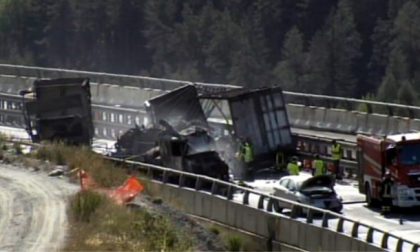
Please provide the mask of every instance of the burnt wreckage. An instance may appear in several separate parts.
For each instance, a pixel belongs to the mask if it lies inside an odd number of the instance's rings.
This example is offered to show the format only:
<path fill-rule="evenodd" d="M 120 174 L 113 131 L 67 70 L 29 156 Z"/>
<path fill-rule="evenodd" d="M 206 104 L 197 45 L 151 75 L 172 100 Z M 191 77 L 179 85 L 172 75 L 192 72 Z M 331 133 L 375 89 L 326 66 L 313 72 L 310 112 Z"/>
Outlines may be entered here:
<path fill-rule="evenodd" d="M 148 125 L 138 126 L 129 130 L 119 138 L 115 146 L 117 151 L 112 156 L 131 159 L 149 163 L 161 165 L 175 169 L 197 174 L 205 175 L 225 180 L 228 180 L 229 176 L 228 166 L 220 157 L 216 150 L 214 140 L 208 133 L 210 129 L 203 111 L 200 104 L 195 86 L 187 85 L 162 95 L 156 97 L 145 102 L 147 117 L 150 123 Z"/>
<path fill-rule="evenodd" d="M 90 145 L 93 137 L 93 126 L 91 112 L 91 97 L 89 79 L 85 78 L 64 78 L 60 79 L 43 79 L 34 81 L 32 89 L 20 91 L 24 103 L 23 110 L 26 129 L 33 142 L 38 142 L 46 140 L 53 141 L 62 141 L 71 144 L 77 144 Z"/>
<path fill-rule="evenodd" d="M 246 139 L 252 143 L 255 155 L 253 169 L 272 167 L 275 159 L 275 154 L 280 150 L 286 154 L 293 154 L 295 146 L 291 133 L 281 88 L 264 88 L 251 90 L 243 88 L 215 93 L 204 93 L 199 96 L 194 85 L 187 85 L 147 101 L 145 103 L 149 125 L 136 126 L 128 131 L 117 140 L 115 156 L 133 159 L 149 163 L 162 165 L 173 168 L 194 173 L 206 175 L 218 178 L 227 179 L 228 175 L 228 164 L 233 175 L 239 178 L 243 177 L 243 166 L 236 156 L 241 140 Z"/>

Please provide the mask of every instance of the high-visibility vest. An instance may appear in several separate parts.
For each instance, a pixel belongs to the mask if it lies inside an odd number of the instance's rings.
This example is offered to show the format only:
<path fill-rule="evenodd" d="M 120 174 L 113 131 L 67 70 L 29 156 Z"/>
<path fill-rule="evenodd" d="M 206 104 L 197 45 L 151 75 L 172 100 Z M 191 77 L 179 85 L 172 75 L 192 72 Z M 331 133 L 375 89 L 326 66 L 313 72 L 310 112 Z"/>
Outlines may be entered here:
<path fill-rule="evenodd" d="M 253 161 L 254 159 L 254 155 L 252 147 L 249 143 L 246 143 L 244 146 L 244 162 L 248 163 Z"/>
<path fill-rule="evenodd" d="M 297 164 L 293 163 L 289 163 L 287 167 L 287 169 L 290 175 L 299 175 L 299 166 Z"/>
<path fill-rule="evenodd" d="M 337 145 L 333 145 L 331 151 L 332 155 L 332 159 L 335 160 L 340 160 L 342 157 L 342 149 L 340 144 L 335 144 Z"/>
<path fill-rule="evenodd" d="M 319 159 L 316 159 L 314 162 L 315 174 L 314 174 L 315 176 L 324 175 L 326 174 L 326 167 L 324 161 Z"/>

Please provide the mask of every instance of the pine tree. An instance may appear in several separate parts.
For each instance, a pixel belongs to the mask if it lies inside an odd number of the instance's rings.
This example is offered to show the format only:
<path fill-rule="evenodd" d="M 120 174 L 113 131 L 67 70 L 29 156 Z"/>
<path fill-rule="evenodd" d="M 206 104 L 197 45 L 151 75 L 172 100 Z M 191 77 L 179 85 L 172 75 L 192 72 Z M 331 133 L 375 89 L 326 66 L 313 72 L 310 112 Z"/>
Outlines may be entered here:
<path fill-rule="evenodd" d="M 329 93 L 327 89 L 332 81 L 330 71 L 330 48 L 328 48 L 328 40 L 325 33 L 322 31 L 318 31 L 311 40 L 310 44 L 309 51 L 305 60 L 307 63 L 307 72 L 304 76 L 304 81 L 305 85 L 304 90 L 311 90 L 311 93 L 325 94 Z"/>
<path fill-rule="evenodd" d="M 400 103 L 410 105 L 414 105 L 418 104 L 418 94 L 409 81 L 405 81 L 401 86 L 398 91 L 397 99 L 398 103 Z"/>
<path fill-rule="evenodd" d="M 369 85 L 368 90 L 376 90 L 380 84 L 385 72 L 388 61 L 390 48 L 391 36 L 391 22 L 387 20 L 378 19 L 373 33 L 371 37 L 373 48 L 372 54 L 369 62 L 367 66 L 369 72 L 368 81 Z"/>
<path fill-rule="evenodd" d="M 147 40 L 147 46 L 152 58 L 152 66 L 150 69 L 151 74 L 155 76 L 165 77 L 168 74 L 173 73 L 178 60 L 175 56 L 179 40 L 176 35 L 175 28 L 176 24 L 180 22 L 180 10 L 182 5 L 180 0 L 167 1 L 165 0 L 153 0 L 151 1 L 147 1 L 145 5 L 145 21 L 146 23 L 144 33 Z"/>
<path fill-rule="evenodd" d="M 360 58 L 360 51 L 361 41 L 360 36 L 356 29 L 349 0 L 341 0 L 338 5 L 337 10 L 333 9 L 328 17 L 324 28 L 315 35 L 310 46 L 309 57 L 309 73 L 307 78 L 309 86 L 320 88 L 315 91 L 331 95 L 346 96 L 354 96 L 356 93 L 356 86 L 358 82 L 354 69 L 358 59 Z"/>
<path fill-rule="evenodd" d="M 392 73 L 389 73 L 385 78 L 378 90 L 378 92 L 377 96 L 378 100 L 386 102 L 396 102 L 397 98 L 397 95 L 396 90 L 397 92 L 399 86 L 395 77 Z"/>
<path fill-rule="evenodd" d="M 74 55 L 77 53 L 74 46 L 75 42 L 74 38 L 75 32 L 73 9 L 72 9 L 68 0 L 58 0 L 48 6 L 47 13 L 49 17 L 49 21 L 44 30 L 44 38 L 38 42 L 45 47 L 46 54 L 48 55 L 45 60 L 46 64 L 51 67 L 71 67 L 72 61 L 68 55 Z"/>
<path fill-rule="evenodd" d="M 393 30 L 394 38 L 391 44 L 391 51 L 389 57 L 389 62 L 386 71 L 386 76 L 392 74 L 395 78 L 397 85 L 401 86 L 405 83 L 419 83 L 420 79 L 420 61 L 417 56 L 420 55 L 420 10 L 413 1 L 408 1 L 400 10 L 394 22 Z M 416 87 L 417 93 L 420 89 L 420 88 Z"/>
<path fill-rule="evenodd" d="M 147 53 L 146 46 L 147 41 L 142 32 L 145 28 L 144 13 L 144 1 L 127 0 L 121 1 L 117 1 L 118 5 L 113 15 L 114 17 L 114 21 L 111 26 L 112 31 L 110 45 L 111 49 L 110 52 L 110 60 L 115 63 L 113 71 L 121 73 L 132 74 L 136 74 L 148 67 L 150 63 L 150 55 Z"/>
<path fill-rule="evenodd" d="M 305 92 L 306 91 L 303 85 L 304 67 L 304 45 L 303 36 L 297 27 L 293 27 L 286 35 L 286 38 L 282 50 L 282 56 L 280 61 L 275 68 L 273 73 L 277 80 L 277 83 L 280 83 L 282 87 L 286 90 Z"/>
<path fill-rule="evenodd" d="M 327 92 L 331 94 L 342 96 L 352 96 L 356 94 L 357 76 L 354 70 L 355 64 L 360 57 L 360 51 L 361 41 L 360 36 L 356 29 L 351 7 L 349 0 L 341 0 L 338 4 L 336 12 L 331 15 L 327 22 L 330 21 L 326 28 L 328 43 L 328 47 L 330 48 L 329 61 L 331 81 L 327 87 Z"/>
<path fill-rule="evenodd" d="M 210 29 L 212 35 L 205 48 L 206 59 L 205 64 L 209 72 L 205 75 L 207 80 L 217 83 L 221 83 L 226 82 L 226 77 L 229 73 L 234 57 L 235 52 L 240 46 L 240 41 L 237 39 L 240 33 L 240 27 L 232 18 L 228 11 L 222 12 L 214 12 L 214 21 Z"/>

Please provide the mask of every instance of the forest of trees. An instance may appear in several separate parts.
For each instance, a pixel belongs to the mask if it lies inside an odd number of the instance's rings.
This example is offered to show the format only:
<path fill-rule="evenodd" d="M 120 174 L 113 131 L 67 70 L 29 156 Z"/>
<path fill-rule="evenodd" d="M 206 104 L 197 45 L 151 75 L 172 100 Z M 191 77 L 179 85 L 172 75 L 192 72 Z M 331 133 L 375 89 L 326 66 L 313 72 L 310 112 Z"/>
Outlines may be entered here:
<path fill-rule="evenodd" d="M 418 105 L 420 89 L 420 0 L 88 0 L 0 0 L 0 62 L 5 63 L 66 68 L 140 75 L 215 83 L 228 83 L 252 87 L 281 85 L 285 90 L 351 97 L 364 97 L 370 99 Z"/>

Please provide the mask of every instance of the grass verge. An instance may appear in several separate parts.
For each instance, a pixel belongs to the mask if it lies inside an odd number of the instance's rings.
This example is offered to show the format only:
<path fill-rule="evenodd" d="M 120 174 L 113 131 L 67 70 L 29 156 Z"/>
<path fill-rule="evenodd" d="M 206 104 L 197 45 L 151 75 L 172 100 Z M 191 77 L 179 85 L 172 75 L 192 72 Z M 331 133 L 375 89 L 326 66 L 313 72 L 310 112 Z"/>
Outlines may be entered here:
<path fill-rule="evenodd" d="M 123 169 L 119 169 L 110 161 L 103 159 L 100 154 L 95 153 L 85 146 L 68 146 L 62 143 L 55 143 L 51 144 L 46 144 L 39 148 L 33 155 L 35 158 L 51 162 L 57 165 L 67 165 L 70 171 L 76 168 L 83 169 L 88 172 L 99 186 L 108 187 L 121 185 L 127 177 L 126 173 Z M 73 175 L 73 179 L 77 178 Z"/>
<path fill-rule="evenodd" d="M 152 214 L 143 209 L 131 210 L 123 206 L 116 205 L 104 197 L 93 192 L 80 192 L 71 199 L 70 210 L 71 221 L 70 236 L 65 251 L 81 251 L 89 250 L 102 251 L 106 250 L 127 251 L 186 251 L 191 250 L 192 244 L 191 240 L 182 232 L 177 231 L 169 218 L 165 216 Z"/>
<path fill-rule="evenodd" d="M 76 194 L 70 199 L 69 213 L 71 226 L 65 251 L 82 251 L 89 250 L 102 251 L 106 250 L 121 251 L 183 251 L 192 250 L 193 242 L 184 232 L 177 230 L 168 216 L 164 215 L 153 214 L 144 209 L 131 210 L 125 207 L 117 205 L 104 196 L 92 191 L 84 191 Z M 39 148 L 32 156 L 37 159 L 47 161 L 56 165 L 66 165 L 70 171 L 76 168 L 85 169 L 101 187 L 120 186 L 127 177 L 125 170 L 116 167 L 114 163 L 103 159 L 101 155 L 95 153 L 86 147 L 67 146 L 61 143 L 46 144 Z"/>

